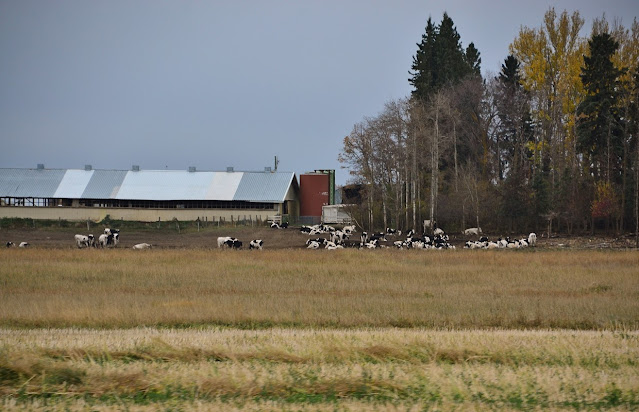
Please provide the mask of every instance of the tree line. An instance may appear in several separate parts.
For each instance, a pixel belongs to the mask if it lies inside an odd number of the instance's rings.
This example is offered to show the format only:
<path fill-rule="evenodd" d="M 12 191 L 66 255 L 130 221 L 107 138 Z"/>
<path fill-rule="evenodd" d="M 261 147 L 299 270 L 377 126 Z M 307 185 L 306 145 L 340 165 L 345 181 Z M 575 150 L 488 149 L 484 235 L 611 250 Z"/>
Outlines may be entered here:
<path fill-rule="evenodd" d="M 344 191 L 344 203 L 355 204 L 352 214 L 361 226 L 372 230 L 389 227 L 421 230 L 423 220 L 434 221 L 451 231 L 460 231 L 467 227 L 481 227 L 485 230 L 515 232 L 548 230 L 575 233 L 636 231 L 639 226 L 639 146 L 637 142 L 639 118 L 639 24 L 635 18 L 630 28 L 624 28 L 618 20 L 611 25 L 604 16 L 594 21 L 589 37 L 580 36 L 585 22 L 578 11 L 557 13 L 550 7 L 538 28 L 523 27 L 511 44 L 498 74 L 482 77 L 480 53 L 471 42 L 465 49 L 451 18 L 445 13 L 438 25 L 429 18 L 411 66 L 409 82 L 414 88 L 410 96 L 387 102 L 381 112 L 358 122 L 344 139 L 339 161 L 350 171 L 351 179 Z"/>

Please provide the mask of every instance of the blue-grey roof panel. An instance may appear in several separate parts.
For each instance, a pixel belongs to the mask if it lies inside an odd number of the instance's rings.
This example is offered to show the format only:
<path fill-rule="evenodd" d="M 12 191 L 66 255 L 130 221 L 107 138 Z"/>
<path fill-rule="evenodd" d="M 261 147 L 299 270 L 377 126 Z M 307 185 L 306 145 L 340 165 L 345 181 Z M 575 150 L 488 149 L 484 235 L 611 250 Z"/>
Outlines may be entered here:
<path fill-rule="evenodd" d="M 294 176 L 294 173 L 284 173 L 280 172 L 276 173 L 268 172 L 245 172 L 238 187 L 233 200 L 238 201 L 261 202 L 282 202 L 284 201 Z"/>
<path fill-rule="evenodd" d="M 33 197 L 52 198 L 66 173 L 66 169 L 0 169 L 0 196 L 11 197 Z"/>
<path fill-rule="evenodd" d="M 116 196 L 128 172 L 121 170 L 94 170 L 91 178 L 82 194 L 82 198 L 89 199 L 114 199 Z"/>

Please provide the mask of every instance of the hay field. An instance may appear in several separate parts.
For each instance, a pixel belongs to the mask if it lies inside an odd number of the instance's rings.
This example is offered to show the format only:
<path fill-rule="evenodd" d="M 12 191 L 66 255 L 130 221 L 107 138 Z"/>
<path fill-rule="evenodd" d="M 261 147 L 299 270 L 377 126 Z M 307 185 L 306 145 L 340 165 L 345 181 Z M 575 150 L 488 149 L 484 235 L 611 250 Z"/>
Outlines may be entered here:
<path fill-rule="evenodd" d="M 47 329 L 29 330 L 0 329 L 0 409 L 7 410 L 130 410 L 363 410 L 568 410 L 583 409 L 630 410 L 639 408 L 639 333 L 618 331 L 440 331 L 396 328 L 333 330 L 274 329 L 254 331 L 221 328 L 177 329 L 136 328 L 123 330 Z"/>
<path fill-rule="evenodd" d="M 639 256 L 636 251 L 526 251 L 266 250 L 261 252 L 218 250 L 146 250 L 2 249 L 0 259 L 0 410 L 483 410 L 588 409 L 639 410 Z"/>
<path fill-rule="evenodd" d="M 0 326 L 25 327 L 108 327 L 221 325 L 245 328 L 280 326 L 313 327 L 374 327 L 497 328 L 639 329 L 639 254 L 635 251 L 596 252 L 592 251 L 446 251 L 350 250 L 332 251 L 290 250 L 252 251 L 210 250 L 112 250 L 10 249 L 0 251 Z"/>

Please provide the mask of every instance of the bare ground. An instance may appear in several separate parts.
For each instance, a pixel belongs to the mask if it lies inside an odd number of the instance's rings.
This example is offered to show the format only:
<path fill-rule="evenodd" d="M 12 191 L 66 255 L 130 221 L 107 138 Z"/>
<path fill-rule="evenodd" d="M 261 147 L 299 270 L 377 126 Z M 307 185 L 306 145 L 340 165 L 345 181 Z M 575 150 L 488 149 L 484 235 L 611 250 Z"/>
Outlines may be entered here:
<path fill-rule="evenodd" d="M 300 232 L 298 227 L 291 227 L 287 229 L 274 229 L 264 226 L 226 226 L 221 227 L 213 226 L 178 230 L 173 224 L 168 227 L 154 228 L 121 229 L 119 248 L 128 248 L 138 243 L 147 242 L 158 248 L 217 248 L 217 236 L 233 236 L 244 242 L 244 248 L 248 248 L 248 241 L 255 239 L 263 239 L 265 249 L 306 248 L 305 243 L 309 236 Z M 0 245 L 5 245 L 8 240 L 17 244 L 23 241 L 29 242 L 32 247 L 43 248 L 75 248 L 74 234 L 89 234 L 85 226 L 78 225 L 74 227 L 22 228 L 0 228 Z M 544 234 L 538 234 L 537 248 L 546 249 L 618 249 L 635 248 L 635 238 L 632 233 L 614 237 L 602 235 L 586 236 L 570 236 L 560 235 L 548 237 Z M 466 240 L 475 240 L 476 238 L 459 235 L 450 235 L 450 243 L 461 249 Z M 98 236 L 103 230 L 104 226 L 96 225 L 91 227 L 90 232 Z M 351 245 L 359 243 L 359 232 L 351 237 Z M 505 235 L 498 233 L 485 234 L 492 240 Z M 387 244 L 392 246 L 392 241 L 401 238 L 389 236 Z M 528 234 L 509 235 L 513 238 L 523 238 Z M 326 235 L 312 237 L 328 237 Z"/>

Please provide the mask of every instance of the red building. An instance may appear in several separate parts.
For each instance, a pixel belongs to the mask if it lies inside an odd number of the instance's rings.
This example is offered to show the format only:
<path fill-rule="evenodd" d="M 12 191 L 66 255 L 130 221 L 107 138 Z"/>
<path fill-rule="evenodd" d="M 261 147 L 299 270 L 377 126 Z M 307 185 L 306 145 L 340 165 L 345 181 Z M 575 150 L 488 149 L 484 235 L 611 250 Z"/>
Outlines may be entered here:
<path fill-rule="evenodd" d="M 330 189 L 329 174 L 318 172 L 314 172 L 300 175 L 300 216 L 307 216 L 322 217 L 322 206 L 330 204 Z"/>

